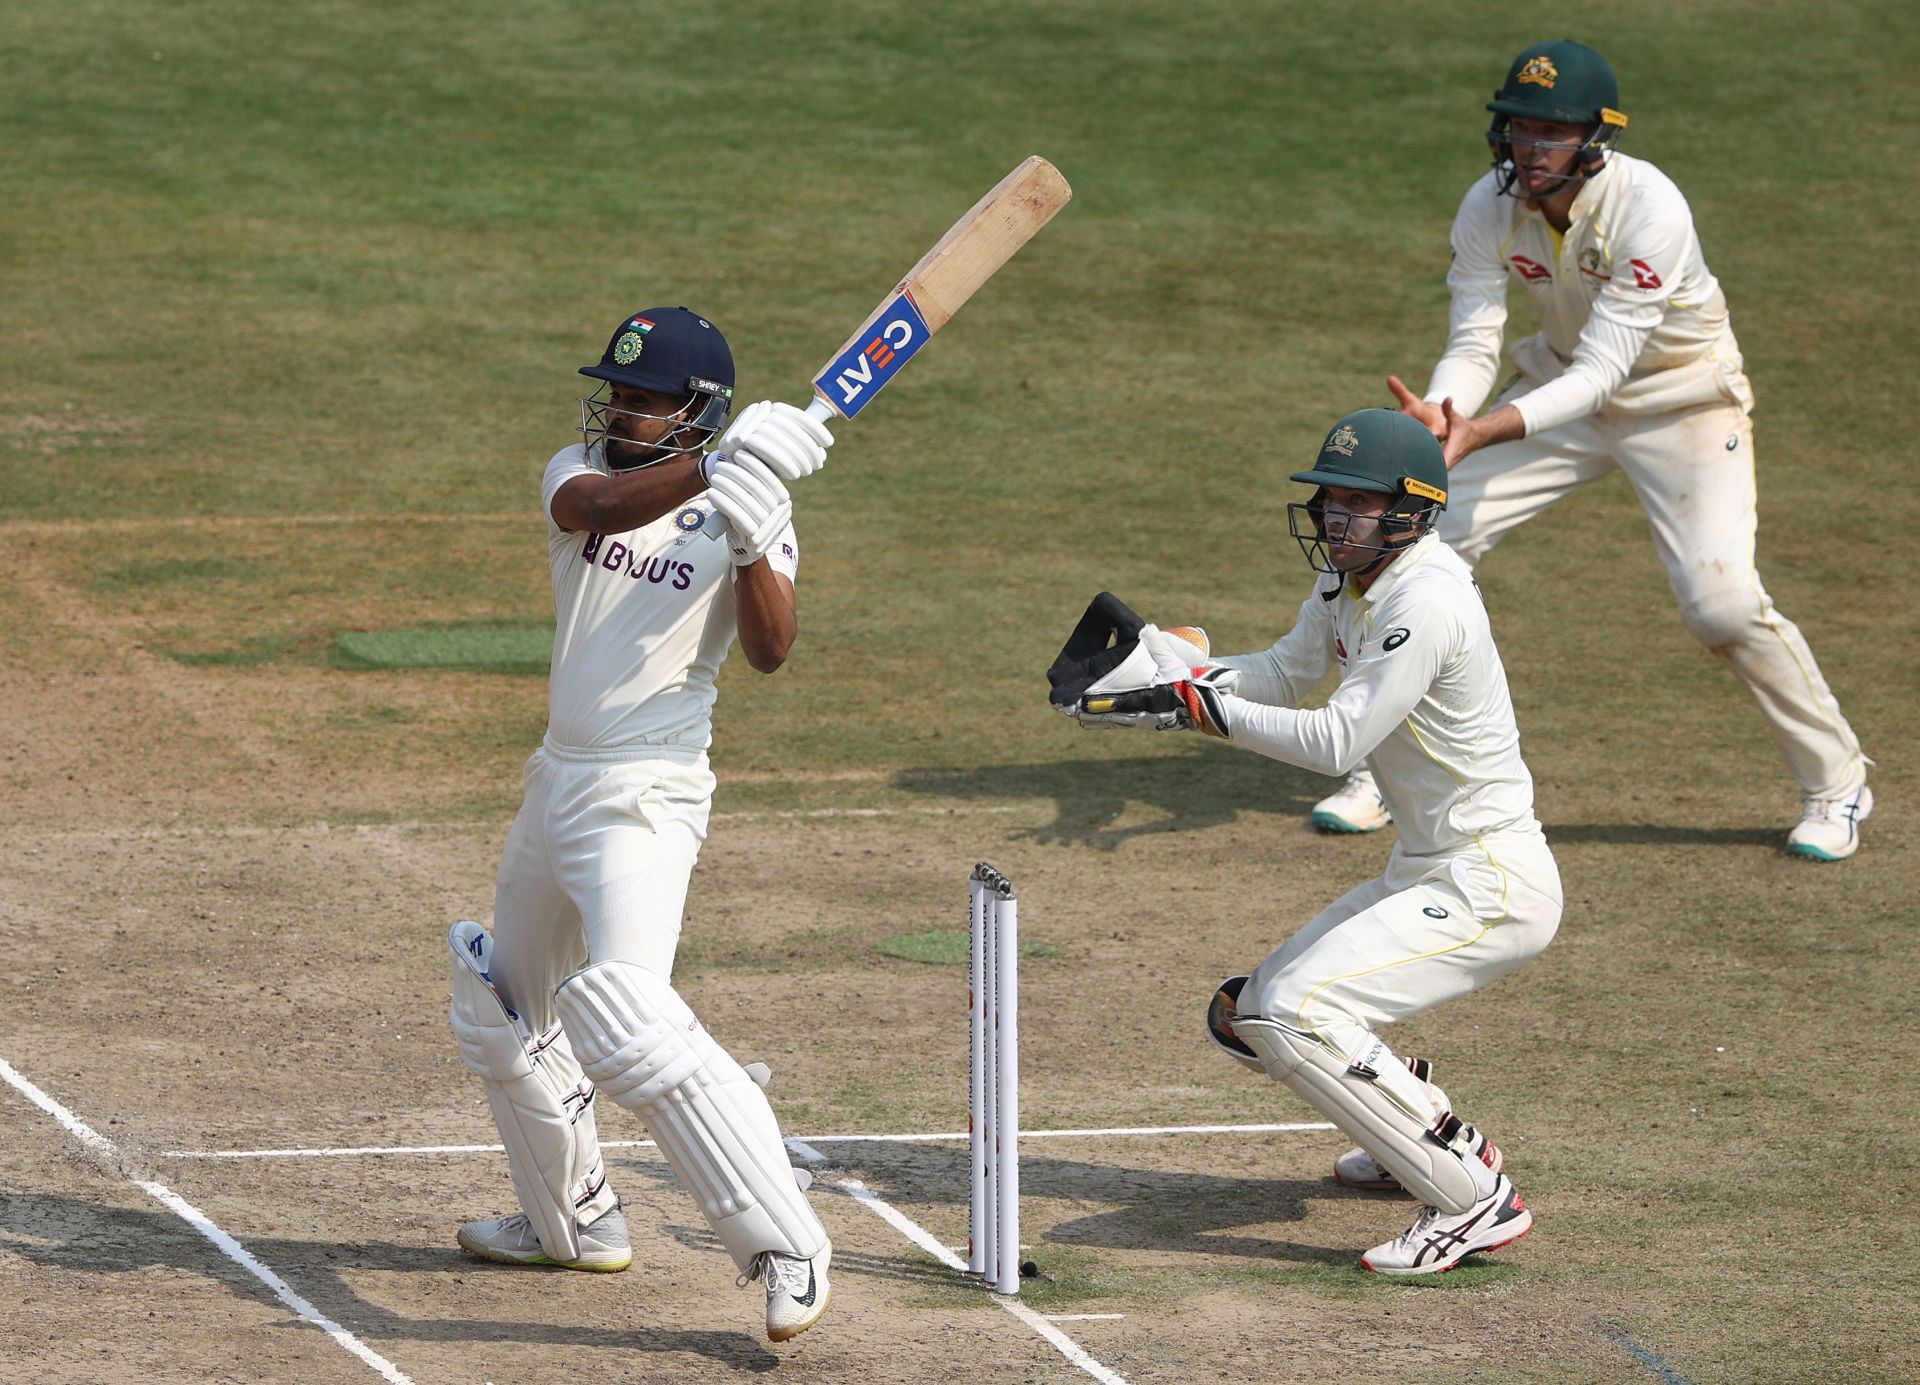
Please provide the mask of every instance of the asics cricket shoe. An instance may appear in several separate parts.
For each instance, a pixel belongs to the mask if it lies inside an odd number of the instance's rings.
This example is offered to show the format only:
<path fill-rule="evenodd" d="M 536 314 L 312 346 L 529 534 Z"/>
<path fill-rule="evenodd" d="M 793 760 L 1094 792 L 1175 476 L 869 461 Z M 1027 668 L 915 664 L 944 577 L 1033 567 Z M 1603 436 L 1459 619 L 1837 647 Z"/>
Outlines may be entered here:
<path fill-rule="evenodd" d="M 827 1272 L 832 1250 L 830 1242 L 816 1255 L 808 1260 L 771 1251 L 762 1252 L 736 1282 L 743 1286 L 756 1278 L 763 1279 L 766 1295 L 766 1328 L 769 1339 L 777 1343 L 792 1339 L 818 1322 L 826 1313 L 831 1293 Z"/>
<path fill-rule="evenodd" d="M 1392 822 L 1390 812 L 1379 794 L 1372 773 L 1364 768 L 1352 772 L 1340 789 L 1317 803 L 1311 813 L 1311 825 L 1322 831 L 1343 834 L 1356 834 L 1377 831 Z"/>
<path fill-rule="evenodd" d="M 1360 1261 L 1368 1272 L 1403 1277 L 1443 1272 L 1456 1266 L 1467 1254 L 1491 1251 L 1510 1244 L 1531 1229 L 1532 1217 L 1510 1179 L 1502 1175 L 1496 1177 L 1494 1191 L 1463 1214 L 1450 1215 L 1433 1206 L 1421 1207 L 1415 1221 L 1405 1233 L 1367 1252 Z"/>
<path fill-rule="evenodd" d="M 629 1230 L 619 1205 L 579 1231 L 579 1258 L 567 1261 L 554 1260 L 546 1254 L 526 1215 L 518 1213 L 495 1219 L 462 1224 L 457 1234 L 458 1245 L 473 1255 L 496 1262 L 528 1266 L 552 1265 L 567 1269 L 607 1273 L 623 1271 L 632 1263 Z"/>
<path fill-rule="evenodd" d="M 1803 817 L 1790 833 L 1786 849 L 1789 855 L 1819 861 L 1839 861 L 1854 855 L 1859 845 L 1859 824 L 1869 818 L 1874 806 L 1872 790 L 1864 785 L 1850 794 L 1828 798 L 1808 796 L 1803 800 Z"/>

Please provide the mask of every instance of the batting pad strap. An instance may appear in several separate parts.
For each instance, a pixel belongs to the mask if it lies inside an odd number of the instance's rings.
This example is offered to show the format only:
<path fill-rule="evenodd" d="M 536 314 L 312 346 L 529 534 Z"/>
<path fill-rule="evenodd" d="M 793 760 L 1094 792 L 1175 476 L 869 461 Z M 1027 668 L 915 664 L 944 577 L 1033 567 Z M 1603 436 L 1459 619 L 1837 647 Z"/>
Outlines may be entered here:
<path fill-rule="evenodd" d="M 1364 1148 L 1420 1200 L 1454 1216 L 1471 1209 L 1481 1197 L 1476 1181 L 1459 1154 L 1434 1138 L 1427 1088 L 1377 1039 L 1352 1063 L 1311 1035 L 1267 1018 L 1241 1016 L 1233 1022 L 1233 1032 L 1257 1054 L 1271 1077 L 1282 1082 Z"/>
<path fill-rule="evenodd" d="M 641 1115 L 665 1157 L 694 1197 L 742 1274 L 767 1250 L 809 1259 L 825 1248 L 828 1236 L 798 1187 L 771 1108 L 755 1080 L 715 1042 L 667 980 L 636 964 L 611 960 L 575 972 L 556 989 L 555 1000 L 564 1026 L 588 1077 L 617 1103 Z"/>
<path fill-rule="evenodd" d="M 558 1261 L 579 1258 L 578 1226 L 616 1205 L 600 1160 L 592 1104 L 595 1095 L 558 1028 L 531 1039 L 488 975 L 492 939 L 478 923 L 462 921 L 449 934 L 453 976 L 450 1021 L 464 1062 L 481 1080 L 506 1151 L 515 1192 L 547 1256 Z"/>

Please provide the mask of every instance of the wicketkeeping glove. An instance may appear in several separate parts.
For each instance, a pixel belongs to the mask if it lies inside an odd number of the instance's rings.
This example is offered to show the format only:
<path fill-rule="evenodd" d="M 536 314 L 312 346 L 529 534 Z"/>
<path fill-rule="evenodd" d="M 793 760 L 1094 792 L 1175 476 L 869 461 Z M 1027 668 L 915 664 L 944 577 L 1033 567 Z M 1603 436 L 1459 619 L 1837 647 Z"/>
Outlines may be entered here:
<path fill-rule="evenodd" d="M 1215 665 L 1191 670 L 1191 677 L 1137 688 L 1085 695 L 1074 710 L 1075 719 L 1084 727 L 1143 726 L 1158 730 L 1196 729 L 1218 738 L 1231 738 L 1224 698 L 1237 685 L 1238 672 Z"/>
<path fill-rule="evenodd" d="M 791 521 L 792 507 L 790 496 L 779 478 L 763 463 L 752 456 L 723 456 L 712 467 L 708 478 L 709 494 L 715 509 L 728 521 L 727 543 L 735 566 L 746 566 L 765 556 Z"/>
<path fill-rule="evenodd" d="M 762 401 L 752 404 L 733 421 L 702 466 L 703 475 L 711 476 L 713 467 L 728 456 L 750 456 L 758 459 L 784 481 L 796 481 L 822 468 L 833 439 L 826 426 L 797 407 L 775 401 Z"/>

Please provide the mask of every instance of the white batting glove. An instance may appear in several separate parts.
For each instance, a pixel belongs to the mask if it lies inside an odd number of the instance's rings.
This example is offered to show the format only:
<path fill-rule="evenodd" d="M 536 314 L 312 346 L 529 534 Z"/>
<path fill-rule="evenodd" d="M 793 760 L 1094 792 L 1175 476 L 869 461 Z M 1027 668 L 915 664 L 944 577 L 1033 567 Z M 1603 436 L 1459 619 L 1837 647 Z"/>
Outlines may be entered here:
<path fill-rule="evenodd" d="M 708 478 L 709 494 L 715 509 L 727 520 L 730 557 L 736 566 L 746 566 L 764 557 L 791 521 L 792 503 L 784 484 L 765 464 L 752 456 L 717 454 Z"/>
<path fill-rule="evenodd" d="M 710 476 L 712 466 L 728 455 L 747 455 L 758 459 L 785 481 L 796 481 L 822 468 L 833 439 L 826 426 L 797 407 L 775 401 L 761 401 L 750 405 L 729 427 L 702 468 Z"/>

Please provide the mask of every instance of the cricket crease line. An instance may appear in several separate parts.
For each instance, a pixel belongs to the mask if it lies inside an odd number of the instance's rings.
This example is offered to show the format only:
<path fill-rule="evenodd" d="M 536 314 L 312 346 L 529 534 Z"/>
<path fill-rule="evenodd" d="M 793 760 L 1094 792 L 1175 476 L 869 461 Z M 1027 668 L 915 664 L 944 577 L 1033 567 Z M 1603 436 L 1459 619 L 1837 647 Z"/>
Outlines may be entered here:
<path fill-rule="evenodd" d="M 505 1152 L 501 1144 L 463 1144 L 459 1145 L 381 1147 L 324 1147 L 214 1151 L 173 1150 L 160 1152 L 161 1158 L 207 1160 L 327 1158 L 421 1155 L 461 1155 Z M 1252 1134 L 1332 1131 L 1336 1127 L 1326 1122 L 1020 1130 L 1019 1139 L 1137 1137 L 1206 1134 Z M 819 1145 L 871 1143 L 914 1143 L 967 1140 L 966 1131 L 908 1133 L 850 1134 L 785 1137 L 789 1147 L 806 1158 L 818 1155 L 811 1147 Z M 602 1149 L 637 1149 L 657 1147 L 653 1140 L 602 1140 Z"/>
<path fill-rule="evenodd" d="M 146 1194 L 189 1224 L 194 1230 L 267 1288 L 302 1320 L 322 1329 L 334 1342 L 366 1364 L 392 1385 L 413 1385 L 409 1377 L 319 1310 L 194 1206 L 162 1184 L 139 1176 L 115 1145 L 0 1058 L 0 1077 L 60 1124 L 105 1165 L 120 1173 Z"/>
<path fill-rule="evenodd" d="M 879 1217 L 913 1244 L 953 1270 L 965 1273 L 966 1262 L 939 1242 L 933 1235 L 864 1185 L 860 1180 L 823 1169 L 829 1175 L 830 1185 Z M 994 1301 L 1048 1342 L 1069 1362 L 1104 1385 L 1127 1385 L 1125 1378 L 1101 1364 L 1068 1335 L 1043 1316 L 1014 1297 L 994 1293 Z"/>

